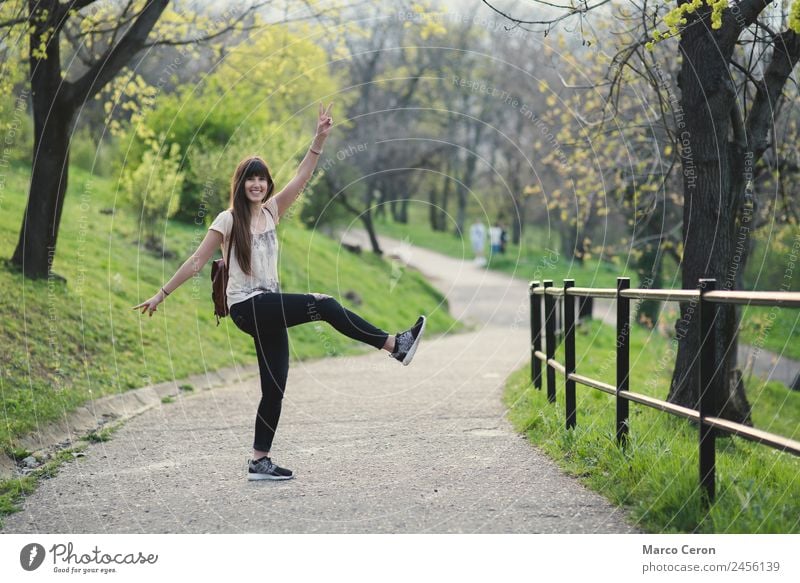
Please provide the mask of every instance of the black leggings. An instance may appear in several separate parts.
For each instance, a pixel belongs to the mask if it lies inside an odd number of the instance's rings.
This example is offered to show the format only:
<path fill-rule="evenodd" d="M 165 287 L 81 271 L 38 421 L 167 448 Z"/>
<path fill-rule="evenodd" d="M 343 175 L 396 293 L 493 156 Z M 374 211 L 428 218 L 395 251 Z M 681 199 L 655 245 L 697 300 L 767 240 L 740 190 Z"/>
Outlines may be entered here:
<path fill-rule="evenodd" d="M 388 334 L 344 307 L 333 297 L 322 294 L 295 294 L 266 292 L 230 306 L 230 314 L 237 327 L 253 337 L 258 358 L 262 396 L 258 409 L 255 425 L 254 449 L 266 452 L 270 451 L 281 412 L 282 399 L 285 391 L 289 365 L 289 349 L 287 328 L 301 324 L 321 320 L 328 322 L 338 331 L 351 338 L 381 349 L 388 338 Z"/>

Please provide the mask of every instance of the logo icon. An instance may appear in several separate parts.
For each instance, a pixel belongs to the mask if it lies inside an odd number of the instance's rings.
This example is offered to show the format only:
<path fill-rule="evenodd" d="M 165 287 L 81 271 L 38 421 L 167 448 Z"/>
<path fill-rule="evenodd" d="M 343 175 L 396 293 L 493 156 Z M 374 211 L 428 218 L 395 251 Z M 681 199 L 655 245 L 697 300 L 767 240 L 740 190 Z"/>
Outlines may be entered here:
<path fill-rule="evenodd" d="M 33 571 L 40 567 L 45 558 L 45 550 L 43 546 L 37 543 L 30 543 L 22 548 L 20 555 L 20 563 L 23 569 L 27 571 Z"/>

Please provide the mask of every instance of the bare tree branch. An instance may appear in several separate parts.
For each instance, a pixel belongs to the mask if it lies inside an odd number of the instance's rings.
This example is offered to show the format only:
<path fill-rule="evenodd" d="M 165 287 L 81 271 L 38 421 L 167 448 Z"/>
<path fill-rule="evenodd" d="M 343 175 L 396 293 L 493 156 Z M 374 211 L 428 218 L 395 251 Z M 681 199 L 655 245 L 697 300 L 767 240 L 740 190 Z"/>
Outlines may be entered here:
<path fill-rule="evenodd" d="M 73 1 L 64 2 L 60 3 L 60 9 L 64 11 L 76 10 L 80 10 L 96 2 L 98 0 L 71 0 Z"/>
<path fill-rule="evenodd" d="M 223 28 L 200 37 L 179 39 L 163 39 L 144 44 L 143 48 L 149 48 L 161 46 L 180 46 L 203 43 L 215 39 L 235 30 L 237 32 L 248 32 L 265 28 L 265 27 L 279 24 L 294 23 L 310 20 L 315 20 L 320 18 L 324 12 L 319 12 L 301 17 L 293 17 L 290 19 L 273 22 L 266 24 L 256 24 L 245 26 L 237 27 L 238 22 L 229 24 Z M 237 16 L 237 20 L 240 21 L 250 15 L 255 13 L 263 7 L 270 4 L 272 0 L 267 0 L 258 4 L 252 5 L 245 11 Z"/>
<path fill-rule="evenodd" d="M 760 158 L 769 146 L 769 129 L 774 126 L 776 111 L 784 87 L 800 57 L 800 37 L 791 30 L 786 30 L 776 41 L 773 45 L 773 53 L 771 61 L 764 75 L 763 81 L 756 85 L 757 92 L 746 122 L 748 142 L 754 154 L 756 162 Z"/>
<path fill-rule="evenodd" d="M 23 16 L 17 18 L 5 21 L 0 23 L 0 28 L 8 28 L 28 21 L 28 16 Z"/>
<path fill-rule="evenodd" d="M 129 62 L 131 55 L 136 53 L 144 47 L 146 39 L 167 6 L 169 0 L 151 0 L 145 7 L 135 22 L 126 32 L 117 44 L 112 47 L 81 78 L 68 86 L 69 97 L 80 102 L 84 101 L 116 76 L 123 67 Z"/>
<path fill-rule="evenodd" d="M 523 29 L 528 30 L 521 26 L 524 24 L 547 25 L 548 27 L 577 15 L 582 16 L 591 11 L 610 2 L 612 0 L 600 0 L 595 4 L 589 5 L 587 0 L 584 1 L 582 5 L 576 6 L 562 6 L 556 5 L 540 0 L 533 0 L 534 3 L 541 4 L 566 10 L 563 14 L 549 19 L 535 20 L 526 20 L 516 18 L 500 10 L 487 0 L 482 0 L 486 5 L 499 14 Z"/>
<path fill-rule="evenodd" d="M 758 17 L 768 5 L 772 3 L 773 0 L 741 0 L 738 4 L 738 11 L 741 16 L 741 25 L 736 18 L 739 31 L 750 26 L 756 22 Z"/>

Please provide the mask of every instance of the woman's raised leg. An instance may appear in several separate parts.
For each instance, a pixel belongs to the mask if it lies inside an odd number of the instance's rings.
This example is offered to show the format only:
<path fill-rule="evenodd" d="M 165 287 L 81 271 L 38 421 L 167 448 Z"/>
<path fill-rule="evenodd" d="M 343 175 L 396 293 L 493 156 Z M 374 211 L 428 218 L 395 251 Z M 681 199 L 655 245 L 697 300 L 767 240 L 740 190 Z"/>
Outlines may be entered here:
<path fill-rule="evenodd" d="M 281 293 L 267 293 L 256 297 L 253 303 L 260 319 L 264 313 L 263 324 L 272 327 L 289 327 L 320 320 L 329 323 L 339 332 L 351 338 L 379 349 L 384 348 L 390 335 L 343 306 L 334 298 L 328 295 L 316 293 L 303 294 Z"/>

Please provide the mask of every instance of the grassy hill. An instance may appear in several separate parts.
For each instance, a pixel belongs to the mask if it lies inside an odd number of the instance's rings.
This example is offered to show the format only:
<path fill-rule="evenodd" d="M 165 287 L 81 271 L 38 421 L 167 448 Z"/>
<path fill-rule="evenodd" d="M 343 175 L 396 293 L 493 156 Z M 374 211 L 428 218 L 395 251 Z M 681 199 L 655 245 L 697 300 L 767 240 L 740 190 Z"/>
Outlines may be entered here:
<path fill-rule="evenodd" d="M 59 234 L 53 271 L 67 279 L 27 280 L 4 264 L 0 270 L 0 317 L 3 323 L 0 335 L 0 445 L 8 453 L 14 452 L 14 439 L 91 399 L 209 370 L 256 362 L 253 341 L 227 318 L 217 328 L 210 296 L 209 266 L 173 293 L 151 319 L 130 308 L 155 293 L 197 246 L 206 232 L 206 225 L 168 224 L 165 247 L 176 254 L 174 259 L 165 259 L 139 247 L 137 218 L 115 200 L 116 182 L 97 177 L 73 166 Z M 429 332 L 436 334 L 459 327 L 447 313 L 446 300 L 416 272 L 366 254 L 357 257 L 341 249 L 336 242 L 302 228 L 289 219 L 278 226 L 281 248 L 280 273 L 284 292 L 327 292 L 374 323 L 393 333 L 410 325 L 419 313 L 429 314 Z M 5 175 L 5 187 L 0 194 L 0 258 L 8 259 L 14 251 L 25 206 L 28 176 L 26 168 L 18 167 Z M 290 329 L 292 358 L 300 359 L 373 350 L 336 333 L 328 324 L 316 323 Z M 358 295 L 354 303 L 343 297 L 350 290 Z M 210 218 L 223 209 L 212 209 Z"/>

